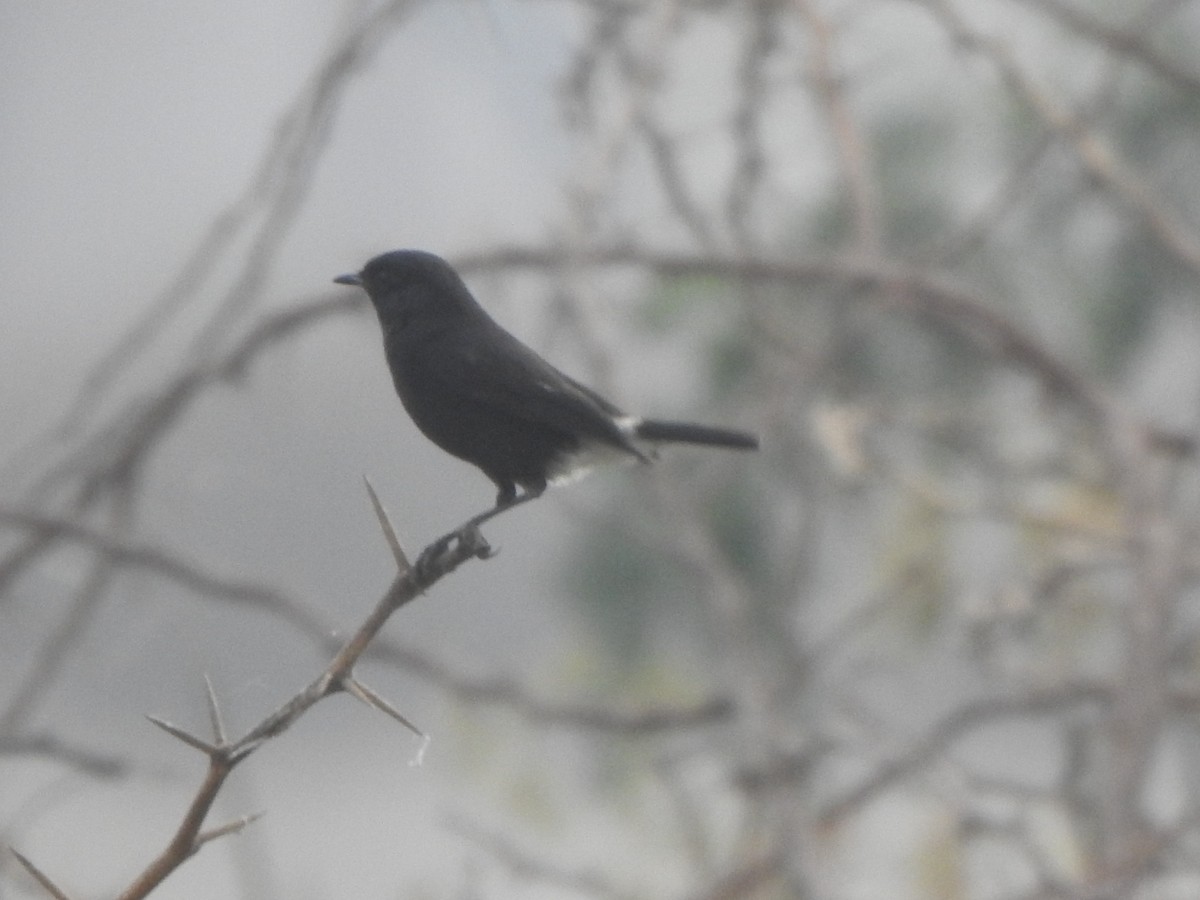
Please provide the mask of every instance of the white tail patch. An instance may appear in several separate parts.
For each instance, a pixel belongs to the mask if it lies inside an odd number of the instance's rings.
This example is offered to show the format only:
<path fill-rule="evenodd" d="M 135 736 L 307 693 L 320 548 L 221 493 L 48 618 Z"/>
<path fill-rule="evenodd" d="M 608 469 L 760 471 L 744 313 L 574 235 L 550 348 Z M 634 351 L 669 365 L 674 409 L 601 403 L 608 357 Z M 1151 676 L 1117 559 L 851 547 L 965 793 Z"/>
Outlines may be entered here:
<path fill-rule="evenodd" d="M 603 441 L 588 441 L 570 453 L 564 455 L 552 463 L 547 479 L 548 484 L 557 486 L 570 483 L 581 478 L 597 467 L 616 464 L 630 464 L 647 461 L 629 450 Z M 637 431 L 642 419 L 626 415 L 613 418 L 620 433 L 648 457 L 654 457 L 653 448 L 637 438 Z"/>
<path fill-rule="evenodd" d="M 638 457 L 626 449 L 605 442 L 591 441 L 573 451 L 558 458 L 551 464 L 547 478 L 548 484 L 556 486 L 568 484 L 581 478 L 597 467 L 616 464 L 632 464 L 638 462 Z"/>
<path fill-rule="evenodd" d="M 628 437 L 636 437 L 637 429 L 643 420 L 641 418 L 626 415 L 613 418 L 614 423 L 621 432 Z"/>

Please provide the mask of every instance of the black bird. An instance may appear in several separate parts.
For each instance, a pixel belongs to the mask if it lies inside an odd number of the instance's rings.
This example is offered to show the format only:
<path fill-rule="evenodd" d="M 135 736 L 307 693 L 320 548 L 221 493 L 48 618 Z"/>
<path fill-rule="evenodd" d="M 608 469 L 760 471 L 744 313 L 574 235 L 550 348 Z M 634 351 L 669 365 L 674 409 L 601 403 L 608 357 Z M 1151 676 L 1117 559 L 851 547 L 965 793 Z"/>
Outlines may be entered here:
<path fill-rule="evenodd" d="M 523 500 L 540 495 L 549 484 L 567 481 L 609 457 L 649 463 L 658 443 L 685 443 L 748 450 L 758 448 L 758 439 L 750 433 L 691 424 L 630 417 L 590 389 L 563 374 L 497 324 L 477 302 L 459 275 L 446 261 L 430 252 L 399 250 L 372 258 L 359 273 L 335 277 L 335 283 L 364 287 L 376 310 L 382 329 L 386 358 L 398 396 L 418 428 L 439 447 L 481 469 L 498 487 L 496 511 L 518 502 L 517 487 L 524 489 Z"/>

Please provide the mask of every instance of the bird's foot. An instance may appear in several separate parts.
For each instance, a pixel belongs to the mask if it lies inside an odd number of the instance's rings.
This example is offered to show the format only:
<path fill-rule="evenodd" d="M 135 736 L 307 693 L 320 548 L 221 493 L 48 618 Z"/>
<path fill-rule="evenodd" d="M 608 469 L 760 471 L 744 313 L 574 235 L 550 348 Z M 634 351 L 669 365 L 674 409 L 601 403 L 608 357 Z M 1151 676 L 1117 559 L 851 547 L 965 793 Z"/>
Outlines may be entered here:
<path fill-rule="evenodd" d="M 469 555 L 480 559 L 487 559 L 496 555 L 498 551 L 491 547 L 478 526 L 468 525 L 453 533 L 453 537 L 457 539 L 460 545 L 469 552 Z"/>
<path fill-rule="evenodd" d="M 492 548 L 477 525 L 469 523 L 440 537 L 423 550 L 415 565 L 418 577 L 424 580 L 433 574 L 443 572 L 454 558 L 460 562 L 470 558 L 489 559 L 498 552 Z"/>
<path fill-rule="evenodd" d="M 417 574 L 422 577 L 443 570 L 452 552 L 461 561 L 469 558 L 490 559 L 499 552 L 490 545 L 481 533 L 481 526 L 495 516 L 538 497 L 543 491 L 527 491 L 473 517 L 456 529 L 438 538 L 422 552 L 416 564 Z"/>

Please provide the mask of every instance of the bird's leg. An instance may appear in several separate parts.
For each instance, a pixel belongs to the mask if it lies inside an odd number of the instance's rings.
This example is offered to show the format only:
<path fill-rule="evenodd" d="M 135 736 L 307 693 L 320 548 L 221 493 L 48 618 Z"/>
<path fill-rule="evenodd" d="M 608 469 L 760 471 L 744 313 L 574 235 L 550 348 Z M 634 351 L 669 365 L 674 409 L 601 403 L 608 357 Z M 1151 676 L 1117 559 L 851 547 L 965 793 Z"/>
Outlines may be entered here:
<path fill-rule="evenodd" d="M 536 489 L 527 487 L 519 496 L 514 488 L 508 491 L 502 490 L 494 507 L 476 515 L 454 530 L 443 535 L 427 548 L 421 555 L 422 560 L 435 558 L 443 554 L 454 540 L 470 545 L 475 548 L 475 555 L 484 559 L 491 557 L 495 553 L 479 531 L 481 525 L 502 513 L 539 497 L 546 490 L 544 484 Z"/>
<path fill-rule="evenodd" d="M 539 497 L 546 488 L 543 486 L 536 490 L 527 488 L 521 495 L 516 494 L 515 488 L 508 491 L 501 491 L 494 507 L 473 517 L 451 534 L 461 536 L 471 531 L 476 530 L 483 524 L 498 515 L 517 506 Z"/>

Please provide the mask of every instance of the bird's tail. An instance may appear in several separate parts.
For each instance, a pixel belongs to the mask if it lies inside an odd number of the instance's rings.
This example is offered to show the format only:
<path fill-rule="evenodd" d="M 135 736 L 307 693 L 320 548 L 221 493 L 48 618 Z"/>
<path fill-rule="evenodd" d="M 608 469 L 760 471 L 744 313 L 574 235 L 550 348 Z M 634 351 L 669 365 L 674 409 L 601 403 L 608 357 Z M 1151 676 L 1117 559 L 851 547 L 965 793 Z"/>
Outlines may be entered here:
<path fill-rule="evenodd" d="M 723 447 L 744 450 L 756 450 L 760 446 L 757 436 L 747 432 L 688 423 L 653 420 L 641 420 L 634 426 L 634 432 L 637 437 L 648 441 L 692 444 Z"/>

